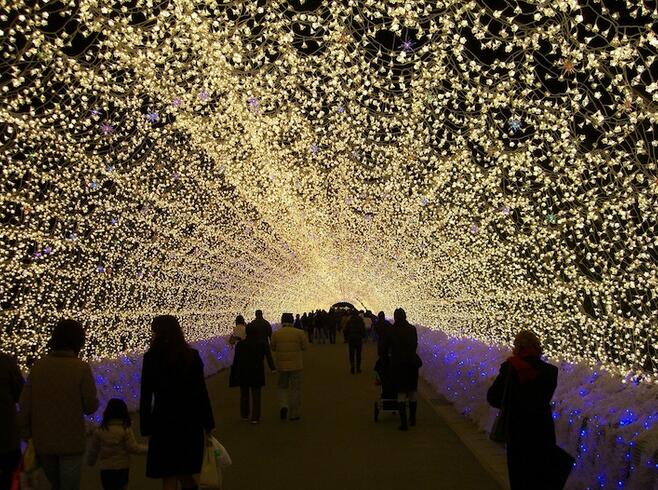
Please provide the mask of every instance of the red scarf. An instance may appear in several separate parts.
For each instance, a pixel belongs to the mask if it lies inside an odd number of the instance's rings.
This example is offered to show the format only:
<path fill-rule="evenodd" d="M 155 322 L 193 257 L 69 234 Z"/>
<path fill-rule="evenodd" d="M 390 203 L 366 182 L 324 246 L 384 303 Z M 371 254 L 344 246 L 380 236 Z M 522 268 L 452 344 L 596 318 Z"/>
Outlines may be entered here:
<path fill-rule="evenodd" d="M 540 352 L 533 348 L 523 348 L 516 354 L 508 358 L 508 361 L 515 370 L 521 383 L 525 383 L 532 380 L 536 379 L 539 373 L 531 364 L 524 359 L 526 357 L 531 357 L 540 358 Z"/>

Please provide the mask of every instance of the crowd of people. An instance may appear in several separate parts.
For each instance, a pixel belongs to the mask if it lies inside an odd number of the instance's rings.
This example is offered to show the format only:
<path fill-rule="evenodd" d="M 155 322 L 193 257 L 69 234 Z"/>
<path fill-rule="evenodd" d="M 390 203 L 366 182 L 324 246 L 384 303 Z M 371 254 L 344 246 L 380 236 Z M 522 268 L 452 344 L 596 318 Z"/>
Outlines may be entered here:
<path fill-rule="evenodd" d="M 133 432 L 127 406 L 123 400 L 111 398 L 104 410 L 101 424 L 89 439 L 84 416 L 94 414 L 99 407 L 95 381 L 88 363 L 79 358 L 85 339 L 84 327 L 75 320 L 62 320 L 53 328 L 49 354 L 35 362 L 26 383 L 15 361 L 10 355 L 0 354 L 0 490 L 10 489 L 12 477 L 21 460 L 21 440 L 29 440 L 53 490 L 79 490 L 85 451 L 88 464 L 99 463 L 102 486 L 106 490 L 125 490 L 129 480 L 130 454 L 146 453 L 146 477 L 162 479 L 163 490 L 198 489 L 194 476 L 200 472 L 208 436 L 213 434 L 215 423 L 204 377 L 203 364 L 198 352 L 187 344 L 177 317 L 168 315 L 154 317 L 151 326 L 151 344 L 143 359 L 139 413 L 140 433 L 149 440 L 147 446 L 138 443 Z M 390 382 L 396 395 L 401 431 L 416 425 L 418 378 L 422 362 L 417 353 L 418 340 L 416 328 L 407 321 L 405 310 L 400 308 L 394 311 L 394 324 L 389 323 L 382 311 L 373 321 L 369 312 L 317 312 L 301 314 L 283 313 L 280 327 L 274 331 L 259 309 L 249 324 L 239 315 L 229 341 L 236 347 L 228 384 L 240 388 L 240 417 L 254 424 L 259 424 L 261 413 L 261 390 L 265 383 L 265 364 L 278 375 L 277 392 L 280 420 L 298 421 L 301 417 L 301 391 L 304 353 L 312 339 L 335 342 L 336 333 L 341 333 L 347 345 L 351 374 L 361 373 L 361 347 L 371 336 L 377 343 L 376 372 Z M 557 383 L 557 368 L 543 361 L 539 339 L 532 332 L 523 331 L 515 338 L 513 355 L 504 363 L 488 394 L 488 403 L 507 412 L 503 435 L 507 448 L 509 473 L 512 490 L 551 488 L 542 482 L 556 437 L 549 404 Z"/>

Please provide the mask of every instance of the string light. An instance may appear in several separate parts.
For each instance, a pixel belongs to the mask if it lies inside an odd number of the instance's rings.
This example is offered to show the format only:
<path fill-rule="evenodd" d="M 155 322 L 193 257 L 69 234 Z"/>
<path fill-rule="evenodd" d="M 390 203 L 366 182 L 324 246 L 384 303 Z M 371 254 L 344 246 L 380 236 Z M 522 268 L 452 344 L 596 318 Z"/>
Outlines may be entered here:
<path fill-rule="evenodd" d="M 0 110 L 1 174 L 0 299 L 4 345 L 25 363 L 44 352 L 50 325 L 61 316 L 81 318 L 90 329 L 87 356 L 109 356 L 146 347 L 149 318 L 162 311 L 180 315 L 191 340 L 228 332 L 234 315 L 261 307 L 273 318 L 283 311 L 304 311 L 347 298 L 387 312 L 403 304 L 414 321 L 485 341 L 507 341 L 519 328 L 532 327 L 540 333 L 550 354 L 602 364 L 628 372 L 655 374 L 658 242 L 655 215 L 658 194 L 656 160 L 656 10 L 646 2 L 621 1 L 613 7 L 594 1 L 500 2 L 499 11 L 480 1 L 327 2 L 309 1 L 212 2 L 188 0 L 160 3 L 147 0 L 111 6 L 97 0 L 5 4 L 0 12 L 4 82 Z"/>

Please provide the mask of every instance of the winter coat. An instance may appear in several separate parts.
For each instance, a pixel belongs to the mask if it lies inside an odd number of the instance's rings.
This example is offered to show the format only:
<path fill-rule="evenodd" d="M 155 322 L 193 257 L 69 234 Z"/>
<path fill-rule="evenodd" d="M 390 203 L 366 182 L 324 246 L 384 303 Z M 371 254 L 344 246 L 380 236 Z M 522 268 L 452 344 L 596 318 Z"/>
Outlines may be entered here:
<path fill-rule="evenodd" d="M 216 427 L 205 381 L 202 361 L 197 350 L 191 349 L 193 358 L 188 366 L 181 363 L 172 366 L 159 351 L 150 350 L 144 354 L 142 372 L 140 402 L 140 428 L 143 436 L 150 436 L 146 470 L 147 478 L 161 478 L 187 474 L 200 473 L 205 444 L 205 432 Z"/>
<path fill-rule="evenodd" d="M 343 335 L 348 342 L 354 344 L 360 344 L 366 336 L 366 331 L 363 319 L 356 315 L 352 315 L 347 322 L 345 327 L 343 331 Z"/>
<path fill-rule="evenodd" d="M 540 490 L 548 490 L 550 486 L 546 483 L 554 470 L 550 462 L 554 453 L 556 438 L 550 402 L 557 385 L 558 368 L 534 356 L 520 358 L 532 367 L 536 377 L 522 381 L 516 368 L 508 360 L 502 364 L 498 375 L 487 394 L 488 403 L 496 408 L 501 408 L 504 402 L 507 412 L 506 446 L 508 470 L 511 490 L 524 490 L 530 488 Z M 505 384 L 508 379 L 506 401 L 504 401 Z"/>
<path fill-rule="evenodd" d="M 4 454 L 20 449 L 20 439 L 16 406 L 19 400 L 24 383 L 23 377 L 19 369 L 15 358 L 6 354 L 0 354 L 0 454 Z"/>
<path fill-rule="evenodd" d="M 416 352 L 418 342 L 416 328 L 407 322 L 394 324 L 385 340 L 384 353 L 387 353 L 390 361 L 390 366 L 392 381 L 398 393 L 417 391 L 418 383 L 418 358 Z"/>
<path fill-rule="evenodd" d="M 550 402 L 557 385 L 558 368 L 538 358 L 526 357 L 523 359 L 530 364 L 539 373 L 537 378 L 521 383 L 515 371 L 507 360 L 502 364 L 498 375 L 487 394 L 487 399 L 490 405 L 496 408 L 501 408 L 503 401 L 503 394 L 506 380 L 509 375 L 508 396 L 508 442 L 528 444 L 529 446 L 544 445 L 551 446 L 555 444 L 555 431 Z"/>
<path fill-rule="evenodd" d="M 246 329 L 247 332 L 254 332 L 250 335 L 255 335 L 257 340 L 260 342 L 265 343 L 272 339 L 272 328 L 269 322 L 263 318 L 257 318 L 250 322 Z"/>
<path fill-rule="evenodd" d="M 99 404 L 96 387 L 90 366 L 70 351 L 55 351 L 35 363 L 29 375 L 21 395 L 19 420 L 24 438 L 33 438 L 35 450 L 38 455 L 77 455 L 84 453 L 86 440 L 84 416 L 95 413 Z"/>
<path fill-rule="evenodd" d="M 378 320 L 374 327 L 376 333 L 378 338 L 378 343 L 377 350 L 379 359 L 385 359 L 386 363 L 389 359 L 386 359 L 385 348 L 388 337 L 391 333 L 392 325 L 387 320 L 381 321 Z"/>
<path fill-rule="evenodd" d="M 272 337 L 271 348 L 274 355 L 276 364 L 278 371 L 295 371 L 303 369 L 303 351 L 307 349 L 308 343 L 307 337 L 303 331 L 296 329 L 290 324 L 283 324 L 281 328 L 275 332 Z"/>
<path fill-rule="evenodd" d="M 110 420 L 106 428 L 99 427 L 91 436 L 90 445 L 87 456 L 87 463 L 92 466 L 100 459 L 99 466 L 101 470 L 115 470 L 130 468 L 130 454 L 141 454 L 147 452 L 147 446 L 142 444 L 137 443 L 134 433 L 131 427 L 124 427 L 123 421 L 119 420 Z"/>
<path fill-rule="evenodd" d="M 269 345 L 262 343 L 250 338 L 239 342 L 236 346 L 235 353 L 230 373 L 229 382 L 229 387 L 261 387 L 265 385 L 264 359 L 266 359 L 271 370 L 275 369 L 274 363 Z"/>

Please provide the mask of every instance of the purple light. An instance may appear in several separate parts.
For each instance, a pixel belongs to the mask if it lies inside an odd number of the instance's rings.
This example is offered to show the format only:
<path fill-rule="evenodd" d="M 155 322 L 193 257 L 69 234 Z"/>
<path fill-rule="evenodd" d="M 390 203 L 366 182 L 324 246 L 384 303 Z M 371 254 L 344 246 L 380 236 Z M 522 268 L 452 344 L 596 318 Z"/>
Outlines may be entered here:
<path fill-rule="evenodd" d="M 104 136 L 108 136 L 112 135 L 115 131 L 115 128 L 111 125 L 107 123 L 102 123 L 100 128 L 102 133 Z"/>
<path fill-rule="evenodd" d="M 182 100 L 178 97 L 177 97 L 172 100 L 172 105 L 174 108 L 178 108 L 181 106 L 182 102 Z"/>
<path fill-rule="evenodd" d="M 403 51 L 408 54 L 412 52 L 415 45 L 416 44 L 412 41 L 410 40 L 406 40 L 401 44 L 400 49 Z"/>
<path fill-rule="evenodd" d="M 159 115 L 158 113 L 153 111 L 154 112 L 149 112 L 147 115 L 147 120 L 151 123 L 156 123 L 159 119 Z"/>

